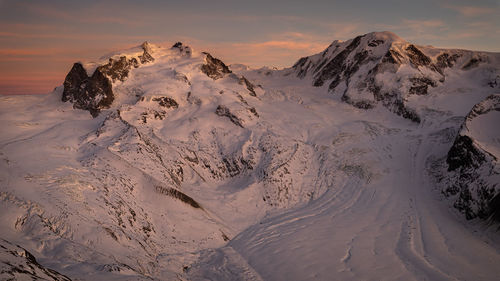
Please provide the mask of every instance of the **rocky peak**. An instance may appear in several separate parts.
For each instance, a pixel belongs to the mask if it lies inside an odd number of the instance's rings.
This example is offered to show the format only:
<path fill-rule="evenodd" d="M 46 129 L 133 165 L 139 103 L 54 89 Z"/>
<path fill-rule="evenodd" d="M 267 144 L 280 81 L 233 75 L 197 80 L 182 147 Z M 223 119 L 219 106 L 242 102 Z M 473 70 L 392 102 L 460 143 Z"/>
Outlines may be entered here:
<path fill-rule="evenodd" d="M 139 67 L 139 61 L 135 58 L 127 58 L 126 56 L 122 56 L 118 59 L 110 58 L 108 63 L 100 66 L 96 68 L 109 77 L 114 81 L 125 81 L 129 74 L 130 69 Z"/>
<path fill-rule="evenodd" d="M 63 102 L 69 101 L 73 103 L 74 108 L 88 110 L 94 118 L 97 116 L 102 108 L 109 108 L 115 98 L 112 88 L 112 83 L 120 81 L 121 82 L 125 81 L 128 77 L 131 70 L 138 67 L 143 64 L 149 63 L 154 61 L 152 47 L 148 42 L 144 42 L 139 46 L 144 50 L 142 54 L 136 57 L 123 55 L 118 58 L 114 57 L 110 57 L 107 63 L 98 66 L 90 78 L 81 63 L 75 63 L 70 71 L 67 75 L 64 82 L 64 89 L 62 97 Z"/>
<path fill-rule="evenodd" d="M 143 54 L 139 56 L 140 62 L 143 64 L 154 61 L 154 59 L 152 55 L 152 49 L 150 45 L 146 40 L 145 42 L 141 44 L 141 48 L 144 50 Z"/>
<path fill-rule="evenodd" d="M 171 49 L 176 50 L 178 50 L 181 55 L 189 57 L 192 55 L 192 49 L 188 46 L 183 45 L 183 43 L 181 42 L 176 42 L 171 48 Z"/>
<path fill-rule="evenodd" d="M 208 53 L 204 51 L 205 57 L 205 62 L 206 63 L 201 66 L 201 71 L 211 78 L 215 80 L 219 79 L 232 72 L 222 61 L 216 58 L 215 58 Z"/>
<path fill-rule="evenodd" d="M 250 95 L 256 97 L 255 87 L 246 77 L 242 76 L 241 77 L 239 80 L 239 84 L 243 85 L 244 84 L 248 90 Z"/>
<path fill-rule="evenodd" d="M 321 53 L 311 56 L 302 58 L 291 68 L 300 79 L 308 77 L 312 80 L 312 85 L 318 88 L 328 84 L 328 91 L 341 96 L 342 100 L 360 108 L 370 108 L 379 102 L 395 113 L 416 122 L 420 122 L 420 118 L 417 113 L 406 105 L 406 95 L 427 95 L 429 88 L 436 87 L 445 80 L 444 69 L 454 66 L 460 57 L 459 53 L 443 53 L 434 58 L 426 53 L 425 48 L 414 45 L 407 42 L 391 32 L 374 32 L 359 36 L 345 42 L 335 41 Z M 396 85 L 389 86 L 376 79 L 378 75 L 387 72 L 399 77 Z M 403 65 L 408 66 L 405 73 L 399 74 L 398 70 Z"/>
<path fill-rule="evenodd" d="M 413 44 L 410 44 L 405 48 L 407 57 L 409 58 L 409 60 L 414 67 L 423 66 L 427 66 L 431 63 L 431 59 L 427 56 Z"/>
<path fill-rule="evenodd" d="M 111 81 L 107 77 L 100 68 L 96 69 L 91 77 L 88 76 L 81 63 L 75 63 L 70 71 L 67 75 L 64 82 L 64 90 L 62 96 L 62 101 L 64 102 L 68 101 L 73 103 L 73 108 L 88 110 L 94 118 L 96 117 L 102 108 L 108 108 L 114 100 L 114 94 L 113 94 Z"/>
<path fill-rule="evenodd" d="M 151 44 L 149 42 L 146 41 L 144 42 L 139 46 L 144 50 L 144 52 L 150 53 L 151 55 L 152 51 Z"/>

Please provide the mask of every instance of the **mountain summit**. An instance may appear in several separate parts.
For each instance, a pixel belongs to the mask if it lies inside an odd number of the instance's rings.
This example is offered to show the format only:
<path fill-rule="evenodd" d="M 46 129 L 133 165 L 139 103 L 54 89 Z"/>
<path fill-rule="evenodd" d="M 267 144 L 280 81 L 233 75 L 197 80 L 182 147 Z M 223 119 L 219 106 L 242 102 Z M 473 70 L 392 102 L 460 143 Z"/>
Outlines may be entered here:
<path fill-rule="evenodd" d="M 481 64 L 498 64 L 498 55 L 460 50 L 449 50 L 418 46 L 407 42 L 391 32 L 372 32 L 344 42 L 335 41 L 321 53 L 308 57 L 301 58 L 293 67 L 297 77 L 303 78 L 307 77 L 312 80 L 313 86 L 318 87 L 328 84 L 328 91 L 342 96 L 342 100 L 360 108 L 372 108 L 376 103 L 380 103 L 397 114 L 417 122 L 421 121 L 420 115 L 407 101 L 415 95 L 427 95 L 430 88 L 435 88 L 442 84 L 450 72 L 463 71 L 469 70 L 477 67 Z M 492 83 L 496 83 L 497 76 L 489 77 Z"/>

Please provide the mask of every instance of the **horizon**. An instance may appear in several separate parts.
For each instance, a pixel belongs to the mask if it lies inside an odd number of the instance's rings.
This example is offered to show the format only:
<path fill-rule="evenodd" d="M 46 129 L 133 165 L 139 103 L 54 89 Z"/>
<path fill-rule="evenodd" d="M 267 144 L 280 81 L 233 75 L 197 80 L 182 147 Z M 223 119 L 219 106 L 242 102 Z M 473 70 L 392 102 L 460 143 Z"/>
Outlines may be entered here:
<path fill-rule="evenodd" d="M 0 32 L 0 94 L 45 94 L 61 84 L 74 62 L 91 60 L 111 51 L 129 48 L 146 41 L 166 47 L 180 41 L 198 51 L 206 51 L 228 64 L 243 64 L 256 68 L 265 66 L 282 68 L 291 66 L 301 57 L 315 54 L 325 49 L 334 40 L 349 40 L 358 35 L 385 30 L 395 33 L 403 39 L 414 44 L 449 49 L 462 49 L 492 52 L 500 52 L 499 7 L 497 1 L 441 1 L 437 3 L 426 1 L 418 3 L 385 1 L 378 3 L 355 1 L 348 3 L 337 1 L 311 1 L 304 3 L 297 1 L 276 1 L 272 3 L 257 1 L 251 4 L 238 1 L 218 1 L 209 5 L 198 1 L 185 1 L 181 3 L 164 3 L 160 1 L 148 1 L 143 5 L 128 1 L 90 1 L 83 3 L 72 1 L 50 1 L 46 2 L 1 0 L 0 5 L 1 9 Z"/>

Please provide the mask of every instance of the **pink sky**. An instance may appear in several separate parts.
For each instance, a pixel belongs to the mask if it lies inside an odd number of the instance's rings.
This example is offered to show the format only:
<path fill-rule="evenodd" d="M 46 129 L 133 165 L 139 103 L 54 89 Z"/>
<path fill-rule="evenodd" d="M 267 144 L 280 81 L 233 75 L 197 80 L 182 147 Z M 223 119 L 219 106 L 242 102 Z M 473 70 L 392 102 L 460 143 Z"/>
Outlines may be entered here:
<path fill-rule="evenodd" d="M 208 51 L 228 63 L 241 63 L 256 67 L 263 66 L 289 67 L 301 57 L 319 52 L 336 39 L 346 40 L 371 31 L 389 30 L 409 41 L 419 44 L 500 52 L 499 9 L 497 1 L 437 1 L 424 0 L 417 3 L 401 1 L 400 5 L 394 5 L 392 1 L 373 2 L 360 0 L 344 1 L 313 0 L 307 1 L 268 1 L 256 0 L 252 2 L 222 0 L 211 3 L 189 0 L 176 2 L 150 0 L 139 3 L 131 0 L 115 1 L 61 1 L 57 0 L 39 1 L 0 0 L 0 94 L 34 94 L 47 93 L 62 83 L 66 74 L 74 62 L 94 59 L 111 51 L 137 45 L 145 41 L 168 46 L 180 40 L 200 51 Z"/>

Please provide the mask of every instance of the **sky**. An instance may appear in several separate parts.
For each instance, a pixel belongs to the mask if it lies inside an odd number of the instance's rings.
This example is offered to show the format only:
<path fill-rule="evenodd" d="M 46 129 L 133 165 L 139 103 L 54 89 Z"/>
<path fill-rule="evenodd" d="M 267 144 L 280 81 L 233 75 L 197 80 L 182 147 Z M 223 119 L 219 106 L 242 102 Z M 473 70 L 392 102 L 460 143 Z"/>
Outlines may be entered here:
<path fill-rule="evenodd" d="M 345 40 L 373 31 L 391 31 L 408 41 L 416 44 L 496 52 L 500 52 L 500 0 L 457 1 L 439 0 L 384 0 L 378 1 L 356 0 L 343 1 L 329 0 L 221 0 L 201 1 L 187 0 L 165 1 L 133 0 L 111 1 L 102 0 L 58 1 L 48 0 L 42 1 L 0 0 L 0 94 L 41 94 L 50 92 L 53 88 L 61 84 L 74 62 L 92 60 L 112 51 L 136 46 L 145 41 L 168 46 L 180 41 L 200 51 L 208 51 L 228 64 L 241 63 L 256 67 L 265 66 L 288 67 L 301 57 L 318 53 L 324 49 L 334 40 Z"/>

